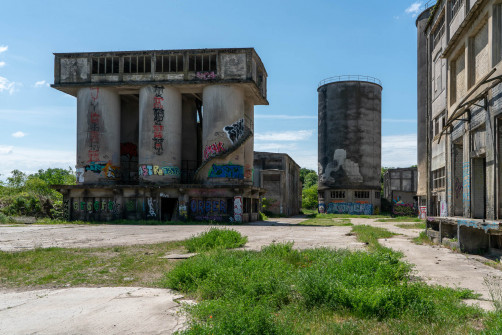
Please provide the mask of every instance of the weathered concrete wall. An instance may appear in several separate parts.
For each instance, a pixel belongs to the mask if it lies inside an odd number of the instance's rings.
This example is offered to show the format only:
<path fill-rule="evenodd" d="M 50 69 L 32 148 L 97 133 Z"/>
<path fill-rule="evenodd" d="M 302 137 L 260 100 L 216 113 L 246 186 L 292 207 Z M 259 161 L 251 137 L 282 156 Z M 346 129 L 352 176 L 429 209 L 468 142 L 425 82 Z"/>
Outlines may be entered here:
<path fill-rule="evenodd" d="M 421 197 L 427 197 L 427 182 L 428 178 L 427 167 L 427 109 L 428 104 L 427 93 L 429 85 L 428 82 L 428 67 L 427 69 L 428 62 L 427 41 L 424 29 L 430 15 L 430 9 L 426 10 L 420 14 L 416 22 L 417 28 L 417 156 L 418 176 L 417 195 Z"/>
<path fill-rule="evenodd" d="M 212 85 L 204 88 L 203 95 L 203 127 L 202 131 L 203 165 L 198 172 L 197 178 L 206 183 L 228 184 L 243 183 L 245 179 L 245 149 L 244 142 L 251 134 L 249 127 L 245 122 L 245 101 L 244 92 L 238 86 L 230 85 Z M 247 179 L 251 181 L 252 177 Z"/>
<path fill-rule="evenodd" d="M 114 183 L 120 180 L 120 117 L 121 115 L 119 95 L 113 89 L 99 88 L 83 88 L 78 91 L 77 100 L 77 162 L 76 166 L 77 178 L 78 183 L 92 184 L 99 183 L 103 184 Z"/>
<path fill-rule="evenodd" d="M 318 156 L 319 162 L 319 189 L 334 188 L 353 189 L 380 189 L 381 157 L 381 86 L 367 82 L 346 81 L 327 84 L 318 88 L 319 96 L 318 116 L 319 130 Z"/>
<path fill-rule="evenodd" d="M 138 150 L 139 128 L 139 109 L 138 98 L 133 95 L 121 95 L 121 113 L 120 138 L 121 184 L 134 184 L 138 182 Z"/>
<path fill-rule="evenodd" d="M 177 89 L 165 86 L 146 86 L 140 89 L 139 106 L 139 147 L 138 145 L 139 163 L 138 170 L 140 182 L 171 183 L 179 182 L 181 174 L 181 147 L 182 117 L 181 94 Z"/>

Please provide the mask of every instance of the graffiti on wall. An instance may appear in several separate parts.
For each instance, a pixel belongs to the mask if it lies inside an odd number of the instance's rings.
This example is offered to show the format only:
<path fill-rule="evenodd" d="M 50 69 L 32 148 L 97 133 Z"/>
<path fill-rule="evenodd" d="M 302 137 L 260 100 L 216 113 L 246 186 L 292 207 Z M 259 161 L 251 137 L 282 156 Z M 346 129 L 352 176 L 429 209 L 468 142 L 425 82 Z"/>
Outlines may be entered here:
<path fill-rule="evenodd" d="M 229 164 L 223 165 L 219 165 L 213 164 L 208 174 L 208 178 L 226 178 L 243 179 L 244 177 L 244 167 L 239 165 Z"/>
<path fill-rule="evenodd" d="M 133 159 L 134 157 L 138 157 L 137 146 L 136 144 L 130 142 L 120 143 L 120 153 L 122 157 L 126 157 L 129 160 Z"/>
<path fill-rule="evenodd" d="M 63 205 L 63 216 L 65 220 L 69 221 L 71 217 L 70 209 L 71 211 L 70 203 L 69 199 L 65 199 Z"/>
<path fill-rule="evenodd" d="M 128 199 L 126 202 L 126 209 L 128 212 L 132 212 L 136 211 L 136 199 Z"/>
<path fill-rule="evenodd" d="M 243 221 L 242 217 L 243 211 L 243 207 L 242 198 L 241 196 L 237 196 L 235 197 L 234 198 L 234 221 L 237 222 L 241 222 Z"/>
<path fill-rule="evenodd" d="M 111 164 L 111 162 L 89 162 L 89 164 L 84 167 L 85 171 L 89 171 L 100 174 L 98 173 L 104 172 L 105 177 L 109 179 L 116 179 L 120 178 L 120 173 L 119 175 L 120 168 Z"/>
<path fill-rule="evenodd" d="M 465 204 L 465 207 L 469 208 L 470 198 L 470 167 L 469 162 L 464 162 L 463 165 L 463 200 Z"/>
<path fill-rule="evenodd" d="M 156 214 L 157 201 L 151 198 L 148 198 L 147 201 L 148 208 L 147 213 L 147 217 L 152 218 L 150 217 L 154 217 L 158 216 Z"/>
<path fill-rule="evenodd" d="M 322 183 L 345 183 L 343 182 L 352 183 L 358 183 L 363 182 L 363 178 L 360 172 L 359 165 L 358 163 L 349 159 L 346 150 L 342 149 L 336 149 L 333 156 L 333 160 L 327 164 L 325 168 L 320 162 L 318 166 L 319 172 L 319 181 Z"/>
<path fill-rule="evenodd" d="M 163 133 L 164 125 L 163 127 L 164 114 L 164 110 L 162 102 L 164 100 L 163 96 L 163 92 L 164 88 L 161 86 L 154 86 L 154 100 L 153 111 L 154 115 L 153 136 L 153 147 L 154 151 L 157 155 L 161 155 L 163 152 L 163 141 L 164 143 Z"/>
<path fill-rule="evenodd" d="M 253 180 L 254 169 L 248 164 L 246 164 L 244 171 L 244 178 Z"/>
<path fill-rule="evenodd" d="M 207 220 L 222 221 L 226 220 L 227 216 L 227 203 L 226 199 L 218 198 L 220 199 L 207 199 L 193 198 L 190 202 L 190 208 L 191 216 L 198 220 Z"/>
<path fill-rule="evenodd" d="M 138 172 L 140 176 L 150 176 L 154 175 L 163 176 L 171 176 L 178 177 L 182 174 L 181 173 L 180 169 L 177 167 L 160 167 L 156 165 L 140 165 L 138 169 Z"/>
<path fill-rule="evenodd" d="M 419 209 L 419 218 L 423 220 L 426 220 L 427 218 L 427 207 L 425 206 L 420 206 Z"/>
<path fill-rule="evenodd" d="M 318 208 L 318 212 L 321 214 L 324 214 L 326 211 L 325 207 L 325 203 L 323 202 L 319 202 Z"/>
<path fill-rule="evenodd" d="M 89 144 L 88 151 L 88 162 L 100 161 L 99 157 L 100 143 L 100 121 L 101 117 L 99 107 L 98 109 L 99 88 L 91 87 L 90 90 L 91 99 L 88 111 L 88 140 Z"/>
<path fill-rule="evenodd" d="M 178 210 L 179 210 L 179 215 L 182 220 L 186 219 L 188 215 L 187 211 L 187 207 L 185 202 L 180 202 Z"/>
<path fill-rule="evenodd" d="M 216 77 L 216 73 L 215 75 L 214 71 L 209 71 L 211 72 L 197 72 L 196 75 L 197 78 L 202 80 L 206 80 L 215 79 Z"/>
<path fill-rule="evenodd" d="M 121 210 L 121 205 L 112 200 L 105 200 L 83 201 L 73 200 L 73 210 L 76 212 L 100 213 L 112 213 L 116 215 L 120 214 Z"/>
<path fill-rule="evenodd" d="M 332 202 L 328 204 L 327 213 L 330 214 L 343 214 L 364 215 L 373 215 L 373 205 L 366 203 L 340 203 Z"/>
<path fill-rule="evenodd" d="M 443 200 L 441 201 L 440 202 L 440 216 L 443 217 L 447 217 L 448 215 L 447 202 Z"/>
<path fill-rule="evenodd" d="M 241 119 L 231 125 L 227 126 L 226 125 L 223 129 L 226 133 L 231 142 L 234 144 L 241 138 L 244 133 L 244 119 Z"/>
<path fill-rule="evenodd" d="M 204 160 L 208 160 L 210 158 L 222 153 L 226 152 L 226 150 L 223 143 L 221 142 L 217 142 L 219 143 L 214 143 L 209 145 L 205 147 L 203 155 L 204 156 Z"/>
<path fill-rule="evenodd" d="M 80 168 L 76 168 L 76 179 L 78 183 L 84 183 L 85 179 L 84 177 L 85 169 L 86 168 L 78 167 Z"/>

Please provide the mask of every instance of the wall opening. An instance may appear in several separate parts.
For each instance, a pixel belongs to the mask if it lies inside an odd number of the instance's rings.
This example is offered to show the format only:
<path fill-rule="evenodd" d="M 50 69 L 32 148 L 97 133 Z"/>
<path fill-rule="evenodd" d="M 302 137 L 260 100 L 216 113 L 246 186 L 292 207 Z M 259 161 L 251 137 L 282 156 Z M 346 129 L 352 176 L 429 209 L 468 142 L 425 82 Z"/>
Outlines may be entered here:
<path fill-rule="evenodd" d="M 133 184 L 138 184 L 138 154 L 139 132 L 139 95 L 121 95 L 121 110 L 120 143 L 120 159 L 121 183 L 126 185 Z"/>
<path fill-rule="evenodd" d="M 172 221 L 173 217 L 176 213 L 177 201 L 177 199 L 173 198 L 161 198 L 161 221 Z"/>
<path fill-rule="evenodd" d="M 454 216 L 463 216 L 463 146 L 460 142 L 459 144 L 453 144 L 453 191 L 453 202 Z"/>
<path fill-rule="evenodd" d="M 476 158 L 472 159 L 472 182 L 471 186 L 472 190 L 472 206 L 473 210 L 472 215 L 473 218 L 482 219 L 486 219 L 486 160 L 483 156 L 483 158 Z"/>

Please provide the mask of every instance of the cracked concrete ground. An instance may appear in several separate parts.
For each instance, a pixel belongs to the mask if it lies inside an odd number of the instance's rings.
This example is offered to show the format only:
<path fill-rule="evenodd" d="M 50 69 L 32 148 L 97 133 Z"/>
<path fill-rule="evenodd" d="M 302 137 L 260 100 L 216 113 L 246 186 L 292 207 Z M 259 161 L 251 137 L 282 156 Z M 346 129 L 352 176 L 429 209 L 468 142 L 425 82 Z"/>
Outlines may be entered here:
<path fill-rule="evenodd" d="M 180 296 L 168 290 L 143 288 L 120 288 L 76 288 L 30 291 L 24 292 L 0 291 L 0 333 L 15 334 L 98 334 L 107 333 L 111 334 L 126 333 L 170 334 L 187 322 L 182 313 L 178 313 Z M 92 247 L 156 243 L 186 239 L 192 235 L 208 230 L 212 226 L 127 226 L 105 225 L 29 225 L 17 226 L 0 225 L 0 251 L 17 251 L 42 247 Z M 371 219 L 351 219 L 354 224 L 363 224 L 385 228 L 400 235 L 381 241 L 382 245 L 403 252 L 407 261 L 415 265 L 416 275 L 424 279 L 427 283 L 455 287 L 468 288 L 481 295 L 480 300 L 471 301 L 486 309 L 491 309 L 489 293 L 482 280 L 488 275 L 502 278 L 502 272 L 481 263 L 483 258 L 453 252 L 443 247 L 413 244 L 410 240 L 419 234 L 420 230 L 398 228 L 396 223 L 377 222 Z M 356 250 L 364 249 L 364 245 L 356 240 L 355 236 L 347 236 L 352 227 L 327 227 L 299 226 L 300 218 L 289 218 L 240 226 L 228 226 L 249 237 L 245 248 L 256 250 L 273 242 L 294 242 L 296 248 L 326 247 Z"/>

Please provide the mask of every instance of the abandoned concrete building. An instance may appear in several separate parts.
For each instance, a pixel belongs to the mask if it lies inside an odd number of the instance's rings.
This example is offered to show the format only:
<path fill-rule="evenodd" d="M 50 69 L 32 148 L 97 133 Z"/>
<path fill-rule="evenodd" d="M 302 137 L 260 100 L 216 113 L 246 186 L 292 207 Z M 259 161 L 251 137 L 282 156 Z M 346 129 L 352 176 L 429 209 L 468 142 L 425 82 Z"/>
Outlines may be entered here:
<path fill-rule="evenodd" d="M 499 221 L 502 217 L 502 170 L 500 165 L 502 152 L 502 4 L 494 0 L 440 0 L 432 7 L 425 9 L 417 19 L 418 47 L 418 111 L 418 195 L 421 208 L 428 216 L 428 235 L 438 242 L 453 243 L 465 250 L 477 250 L 502 247 L 502 230 Z"/>
<path fill-rule="evenodd" d="M 267 71 L 253 48 L 235 49 L 167 50 L 88 53 L 55 53 L 55 79 L 52 87 L 77 98 L 77 185 L 57 187 L 64 196 L 65 212 L 69 220 L 151 219 L 159 220 L 187 219 L 244 222 L 258 220 L 259 200 L 265 190 L 253 185 L 254 143 L 254 105 L 267 105 Z"/>
<path fill-rule="evenodd" d="M 322 80 L 318 88 L 318 179 L 319 213 L 374 214 L 379 213 L 380 209 L 381 186 L 380 182 L 381 168 L 381 99 L 382 85 L 378 79 L 365 76 L 340 76 Z"/>
<path fill-rule="evenodd" d="M 417 190 L 417 167 L 406 168 L 388 169 L 383 176 L 384 198 L 391 204 L 394 214 L 399 214 L 404 215 L 409 214 L 413 214 L 418 211 L 416 192 Z M 399 211 L 398 208 L 402 208 Z"/>
<path fill-rule="evenodd" d="M 300 166 L 288 155 L 284 153 L 254 152 L 254 185 L 266 190 L 265 197 L 270 204 L 266 210 L 273 214 L 290 216 L 299 214 L 301 209 L 302 199 L 302 188 L 300 180 Z"/>

